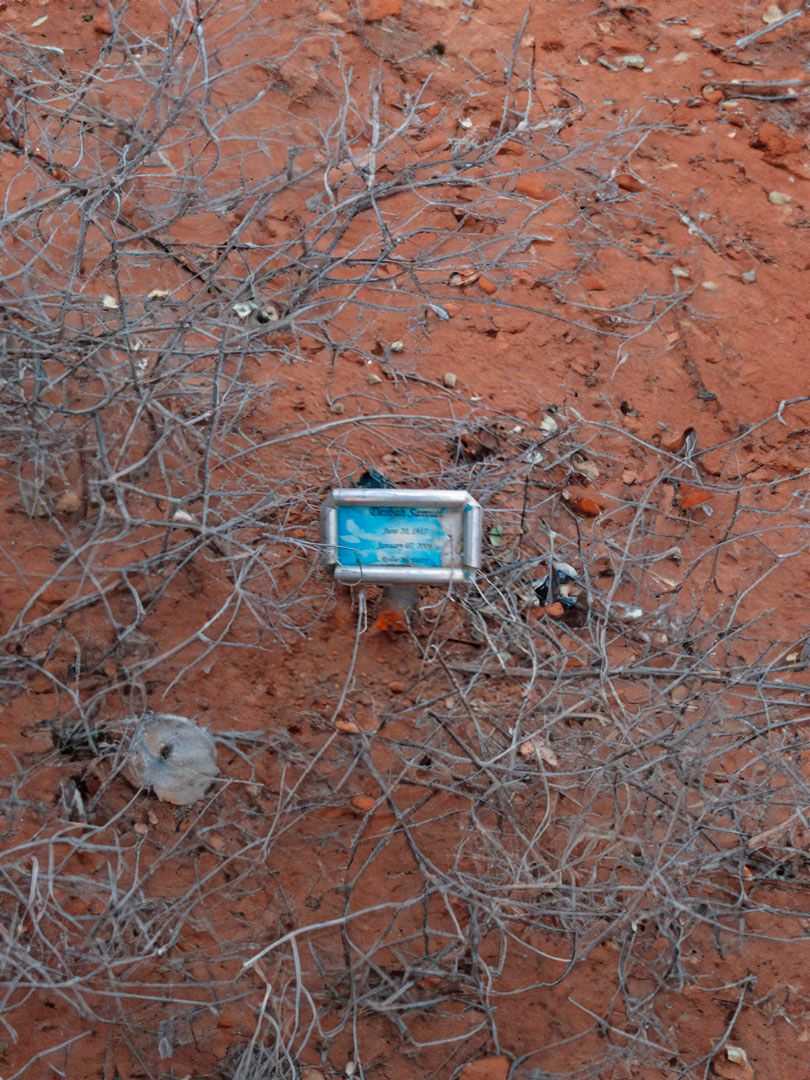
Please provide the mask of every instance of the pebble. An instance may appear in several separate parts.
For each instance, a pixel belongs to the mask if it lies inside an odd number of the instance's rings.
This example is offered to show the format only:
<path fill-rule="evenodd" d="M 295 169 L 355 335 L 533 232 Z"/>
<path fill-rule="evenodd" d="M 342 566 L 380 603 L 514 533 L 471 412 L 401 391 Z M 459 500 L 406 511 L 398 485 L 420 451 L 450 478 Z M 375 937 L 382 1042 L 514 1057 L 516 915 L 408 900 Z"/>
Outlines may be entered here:
<path fill-rule="evenodd" d="M 704 281 L 701 286 L 705 291 L 715 292 L 719 290 L 719 286 L 716 282 L 708 280 L 710 281 Z"/>
<path fill-rule="evenodd" d="M 711 85 L 705 85 L 702 90 L 702 97 L 707 101 L 711 103 L 718 103 L 722 101 L 724 96 L 722 91 Z"/>
<path fill-rule="evenodd" d="M 56 508 L 59 512 L 66 513 L 77 513 L 81 507 L 81 498 L 75 491 L 69 490 L 63 493 L 56 501 Z"/>
<path fill-rule="evenodd" d="M 622 190 L 630 192 L 638 192 L 644 189 L 644 183 L 631 174 L 622 173 L 617 175 L 615 179 L 618 187 Z"/>
<path fill-rule="evenodd" d="M 792 201 L 792 196 L 779 191 L 771 191 L 768 196 L 770 203 L 780 206 L 790 204 Z"/>
<path fill-rule="evenodd" d="M 400 681 L 392 681 L 388 687 L 389 691 L 393 694 L 402 694 L 405 690 L 405 684 Z"/>
<path fill-rule="evenodd" d="M 744 271 L 741 275 L 741 279 L 744 283 L 749 284 L 754 284 L 757 280 L 757 273 L 756 269 L 750 269 L 752 270 Z"/>
<path fill-rule="evenodd" d="M 784 17 L 784 13 L 777 4 L 770 4 L 762 16 L 762 21 L 766 26 Z"/>
<path fill-rule="evenodd" d="M 689 33 L 690 38 L 696 40 L 700 40 L 705 36 L 705 32 L 699 28 L 692 28 Z"/>
<path fill-rule="evenodd" d="M 443 375 L 442 381 L 445 387 L 452 389 L 456 387 L 457 383 L 457 375 L 452 372 L 448 372 Z"/>
<path fill-rule="evenodd" d="M 403 353 L 405 346 L 403 340 L 396 340 L 391 342 L 389 347 L 392 353 Z"/>
<path fill-rule="evenodd" d="M 371 385 L 377 385 L 382 383 L 383 381 L 382 377 L 375 373 L 370 373 L 367 377 L 367 382 Z"/>
<path fill-rule="evenodd" d="M 673 277 L 686 279 L 690 279 L 690 272 L 687 268 L 679 266 L 674 266 L 671 271 Z"/>
<path fill-rule="evenodd" d="M 644 69 L 646 65 L 646 60 L 641 54 L 631 54 L 621 57 L 620 61 L 623 66 L 629 68 L 640 70 Z"/>
<path fill-rule="evenodd" d="M 673 58 L 673 64 L 682 64 L 687 62 L 690 58 L 690 54 L 687 52 L 678 52 Z"/>

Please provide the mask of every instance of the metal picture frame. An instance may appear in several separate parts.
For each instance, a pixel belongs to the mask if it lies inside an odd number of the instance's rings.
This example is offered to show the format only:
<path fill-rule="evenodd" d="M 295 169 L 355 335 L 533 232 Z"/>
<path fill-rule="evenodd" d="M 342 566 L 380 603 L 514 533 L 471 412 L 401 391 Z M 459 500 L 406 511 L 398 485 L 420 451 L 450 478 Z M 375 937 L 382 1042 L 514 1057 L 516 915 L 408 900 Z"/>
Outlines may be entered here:
<path fill-rule="evenodd" d="M 332 491 L 321 507 L 321 523 L 324 563 L 334 571 L 334 579 L 344 584 L 374 583 L 381 584 L 443 585 L 469 581 L 480 567 L 483 510 L 478 502 L 465 491 L 433 489 L 387 489 L 341 488 Z M 413 538 L 391 544 L 373 538 L 369 550 L 374 551 L 374 546 L 386 548 L 384 560 L 366 562 L 348 546 L 340 527 L 349 525 L 353 508 L 362 519 L 362 510 L 394 520 L 411 515 L 425 524 L 412 527 Z"/>

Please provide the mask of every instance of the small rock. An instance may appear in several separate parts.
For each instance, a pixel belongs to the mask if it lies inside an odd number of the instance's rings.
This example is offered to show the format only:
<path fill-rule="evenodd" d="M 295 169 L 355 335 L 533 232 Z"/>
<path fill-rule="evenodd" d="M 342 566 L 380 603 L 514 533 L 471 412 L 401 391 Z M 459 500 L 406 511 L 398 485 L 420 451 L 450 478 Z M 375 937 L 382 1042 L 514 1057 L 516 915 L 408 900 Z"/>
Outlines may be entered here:
<path fill-rule="evenodd" d="M 391 352 L 397 354 L 402 353 L 405 348 L 405 343 L 401 340 L 396 340 L 391 342 L 389 347 Z"/>
<path fill-rule="evenodd" d="M 755 1080 L 754 1071 L 743 1049 L 729 1045 L 726 1050 L 715 1057 L 712 1062 L 712 1072 L 723 1080 Z M 737 1050 L 741 1050 L 741 1058 L 736 1055 Z"/>
<path fill-rule="evenodd" d="M 576 487 L 564 489 L 561 494 L 563 499 L 574 512 L 582 516 L 591 517 L 598 517 L 606 506 L 601 499 Z"/>
<path fill-rule="evenodd" d="M 687 52 L 678 52 L 673 58 L 673 64 L 682 64 L 687 62 L 690 58 L 690 54 Z"/>
<path fill-rule="evenodd" d="M 509 154 L 515 156 L 520 156 L 524 154 L 526 150 L 525 146 L 517 140 L 508 140 L 499 148 L 498 153 L 505 154 Z"/>
<path fill-rule="evenodd" d="M 367 377 L 368 384 L 373 385 L 378 385 L 383 382 L 383 378 L 379 375 L 375 373 L 370 373 Z"/>
<path fill-rule="evenodd" d="M 722 91 L 711 85 L 707 85 L 702 88 L 702 96 L 707 102 L 714 103 L 718 103 L 722 101 L 724 97 Z"/>
<path fill-rule="evenodd" d="M 636 472 L 630 469 L 625 469 L 622 473 L 622 483 L 629 485 L 635 484 L 638 480 L 638 476 Z"/>
<path fill-rule="evenodd" d="M 457 383 L 457 375 L 452 372 L 446 372 L 443 376 L 442 381 L 445 387 L 452 389 L 456 387 Z"/>
<path fill-rule="evenodd" d="M 442 149 L 448 144 L 448 135 L 444 132 L 440 131 L 436 131 L 428 134 L 416 144 L 416 148 L 419 153 L 427 153 Z"/>
<path fill-rule="evenodd" d="M 715 292 L 719 290 L 719 286 L 716 282 L 708 280 L 710 281 L 705 281 L 700 285 L 706 291 Z"/>
<path fill-rule="evenodd" d="M 622 190 L 635 193 L 643 190 L 645 184 L 633 175 L 626 173 L 622 173 L 617 175 L 615 179 L 618 187 Z"/>
<path fill-rule="evenodd" d="M 673 266 L 671 272 L 674 278 L 689 279 L 691 275 L 689 269 L 681 266 Z"/>
<path fill-rule="evenodd" d="M 109 310 L 117 310 L 119 306 L 118 300 L 113 296 L 109 294 L 105 294 L 101 299 L 102 307 Z"/>
<path fill-rule="evenodd" d="M 110 15 L 105 11 L 100 11 L 95 14 L 93 22 L 93 28 L 96 33 L 100 34 L 109 35 L 113 33 L 113 27 Z"/>
<path fill-rule="evenodd" d="M 58 512 L 70 514 L 78 512 L 81 507 L 81 498 L 75 491 L 69 490 L 63 493 L 56 501 L 56 508 Z"/>
<path fill-rule="evenodd" d="M 327 25 L 339 26 L 345 22 L 344 18 L 336 12 L 329 10 L 325 10 L 318 13 L 316 17 L 318 21 Z"/>
<path fill-rule="evenodd" d="M 769 25 L 784 17 L 785 14 L 777 4 L 770 4 L 762 16 L 762 21 L 765 25 Z"/>
<path fill-rule="evenodd" d="M 791 154 L 801 153 L 804 148 L 803 140 L 792 135 L 772 122 L 766 121 L 761 123 L 755 136 L 749 144 L 762 152 L 766 162 L 779 165 L 781 159 Z"/>
<path fill-rule="evenodd" d="M 538 201 L 550 201 L 555 198 L 555 192 L 548 187 L 543 176 L 536 174 L 524 175 L 519 177 L 515 186 L 515 192 L 521 194 Z"/>
<path fill-rule="evenodd" d="M 404 682 L 399 681 L 392 681 L 388 687 L 389 691 L 393 694 L 401 694 L 405 691 L 406 687 Z"/>
<path fill-rule="evenodd" d="M 792 196 L 779 191 L 771 191 L 768 196 L 769 202 L 776 206 L 789 205 L 792 201 Z"/>
<path fill-rule="evenodd" d="M 592 274 L 586 274 L 582 276 L 581 281 L 584 288 L 589 291 L 603 291 L 607 288 L 604 282 L 598 275 Z"/>
<path fill-rule="evenodd" d="M 629 54 L 621 57 L 619 62 L 625 67 L 634 69 L 643 70 L 646 65 L 646 61 L 643 55 L 637 54 Z"/>
<path fill-rule="evenodd" d="M 689 31 L 689 35 L 691 39 L 697 40 L 701 40 L 705 36 L 705 32 L 699 28 L 694 28 Z"/>
<path fill-rule="evenodd" d="M 345 411 L 345 405 L 341 402 L 333 402 L 330 407 L 330 411 L 334 414 L 338 415 L 342 415 Z"/>
<path fill-rule="evenodd" d="M 744 283 L 749 284 L 754 284 L 757 280 L 757 273 L 756 269 L 752 269 L 745 271 L 741 274 L 741 279 Z"/>

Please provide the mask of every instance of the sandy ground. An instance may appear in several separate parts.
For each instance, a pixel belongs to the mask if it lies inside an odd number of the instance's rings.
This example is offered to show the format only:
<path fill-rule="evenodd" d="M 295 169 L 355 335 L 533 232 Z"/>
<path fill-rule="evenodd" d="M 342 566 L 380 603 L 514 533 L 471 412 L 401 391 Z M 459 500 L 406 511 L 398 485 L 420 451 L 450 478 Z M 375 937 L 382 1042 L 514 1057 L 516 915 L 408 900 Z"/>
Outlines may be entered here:
<path fill-rule="evenodd" d="M 810 202 L 810 15 L 738 49 L 735 40 L 762 27 L 766 4 L 542 2 L 418 0 L 202 6 L 137 2 L 117 13 L 83 4 L 0 2 L 5 109 L 0 126 L 6 352 L 18 375 L 4 377 L 0 563 L 3 781 L 0 898 L 1 1076 L 174 1077 L 550 1078 L 802 1077 L 810 1074 L 807 950 L 806 748 L 809 413 L 807 348 Z M 369 466 L 403 486 L 468 486 L 487 511 L 484 574 L 471 603 L 427 589 L 403 634 L 381 631 L 379 591 L 336 590 L 318 564 L 318 507 L 331 486 L 350 484 Z M 134 791 L 121 773 L 121 718 L 151 708 L 194 717 L 219 737 L 220 782 L 203 802 L 181 809 Z M 589 582 L 575 614 L 533 594 L 513 566 L 545 557 L 551 543 Z"/>

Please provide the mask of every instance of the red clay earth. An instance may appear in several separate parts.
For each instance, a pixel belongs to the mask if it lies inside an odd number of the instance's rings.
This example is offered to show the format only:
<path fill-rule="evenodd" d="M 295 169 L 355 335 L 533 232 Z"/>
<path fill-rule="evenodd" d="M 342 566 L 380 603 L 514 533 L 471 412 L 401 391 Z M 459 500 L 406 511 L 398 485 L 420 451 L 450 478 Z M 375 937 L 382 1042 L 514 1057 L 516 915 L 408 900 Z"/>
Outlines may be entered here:
<path fill-rule="evenodd" d="M 80 4 L 0 2 L 3 41 L 3 301 L 12 357 L 50 343 L 4 398 L 0 631 L 7 661 L 2 689 L 2 1077 L 94 1077 L 512 1077 L 808 1077 L 807 933 L 806 794 L 807 530 L 810 409 L 807 377 L 810 15 L 737 50 L 734 40 L 761 27 L 766 4 L 538 2 L 528 16 L 513 0 L 378 0 L 213 6 L 142 2 L 117 12 Z M 498 621 L 429 590 L 410 633 L 363 632 L 361 601 L 333 587 L 317 566 L 318 504 L 331 486 L 349 483 L 369 464 L 403 485 L 468 484 L 488 509 L 484 594 Z M 117 768 L 117 720 L 146 707 L 195 717 L 219 736 L 224 785 L 188 811 L 133 792 Z M 537 558 L 552 538 L 626 621 L 582 624 L 556 600 L 529 609 L 497 588 L 507 558 Z M 38 488 L 31 446 L 44 409 L 70 443 Z M 250 274 L 261 276 L 270 330 L 231 312 Z M 155 73 L 171 47 L 179 72 L 195 49 L 185 112 Z M 80 414 L 106 387 L 107 461 Z M 141 373 L 103 384 L 102 364 L 144 355 Z M 214 405 L 241 418 L 198 443 Z M 424 81 L 419 114 L 373 155 L 375 133 L 403 125 Z M 697 650 L 702 668 L 656 681 Z M 161 132 L 140 159 L 137 131 Z M 642 796 L 635 785 L 654 774 L 662 787 Z M 215 529 L 251 504 L 238 530 Z M 93 349 L 84 374 L 67 357 Z M 683 854 L 691 827 L 704 854 Z M 177 356 L 184 371 L 159 382 Z"/>

